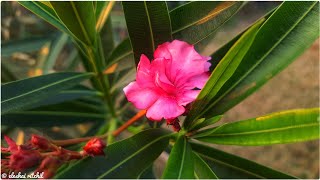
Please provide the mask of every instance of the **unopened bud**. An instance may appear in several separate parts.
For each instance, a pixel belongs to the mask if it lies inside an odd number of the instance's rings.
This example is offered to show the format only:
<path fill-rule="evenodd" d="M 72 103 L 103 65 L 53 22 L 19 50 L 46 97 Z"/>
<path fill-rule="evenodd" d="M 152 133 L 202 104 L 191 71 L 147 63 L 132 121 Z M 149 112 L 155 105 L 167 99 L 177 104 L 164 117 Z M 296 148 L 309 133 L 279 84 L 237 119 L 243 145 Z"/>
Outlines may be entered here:
<path fill-rule="evenodd" d="M 178 118 L 174 118 L 176 119 L 167 120 L 167 125 L 172 125 L 172 127 L 175 132 L 179 132 L 181 129 L 181 127 L 179 123 L 179 119 Z"/>
<path fill-rule="evenodd" d="M 100 155 L 104 155 L 104 151 L 103 151 L 106 146 L 105 142 L 102 139 L 98 138 L 92 138 L 92 139 L 87 142 L 87 143 L 83 148 L 84 151 L 89 155 L 95 156 Z"/>
<path fill-rule="evenodd" d="M 32 145 L 42 150 L 47 150 L 51 149 L 51 145 L 52 146 L 50 142 L 45 138 L 41 136 L 36 135 L 32 135 L 31 140 Z"/>

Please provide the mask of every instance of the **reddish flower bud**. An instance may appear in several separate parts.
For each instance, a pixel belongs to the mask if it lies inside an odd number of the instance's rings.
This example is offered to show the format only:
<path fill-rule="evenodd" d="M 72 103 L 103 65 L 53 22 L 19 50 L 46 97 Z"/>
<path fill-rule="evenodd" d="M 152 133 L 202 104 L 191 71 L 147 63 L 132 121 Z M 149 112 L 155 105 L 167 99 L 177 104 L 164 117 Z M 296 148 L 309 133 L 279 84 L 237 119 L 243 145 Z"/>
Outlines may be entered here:
<path fill-rule="evenodd" d="M 45 138 L 41 136 L 35 135 L 33 134 L 31 138 L 31 141 L 32 145 L 42 150 L 47 150 L 51 149 L 52 145 L 49 140 L 48 140 Z"/>
<path fill-rule="evenodd" d="M 105 142 L 99 138 L 92 138 L 92 139 L 87 142 L 87 143 L 83 148 L 84 151 L 89 155 L 95 156 L 98 155 L 104 155 L 104 151 L 103 151 L 106 146 Z"/>
<path fill-rule="evenodd" d="M 176 117 L 175 119 L 167 120 L 167 125 L 172 125 L 172 127 L 175 132 L 179 132 L 181 129 L 181 125 L 180 127 L 179 121 Z"/>
<path fill-rule="evenodd" d="M 19 147 L 18 146 L 18 150 L 13 152 L 10 156 L 9 167 L 14 170 L 21 170 L 29 168 L 34 166 L 39 163 L 42 158 L 40 153 L 38 151 L 32 150 L 24 150 Z"/>
<path fill-rule="evenodd" d="M 63 162 L 62 160 L 56 157 L 47 156 L 47 157 L 43 159 L 38 169 L 34 171 L 37 172 L 42 173 L 43 171 L 44 175 L 43 178 L 46 179 L 50 178 L 52 177 Z"/>
<path fill-rule="evenodd" d="M 6 152 L 12 152 L 18 150 L 18 146 L 15 141 L 14 141 L 9 137 L 5 135 L 4 138 L 8 145 L 8 148 L 5 148 L 1 147 L 1 151 Z"/>

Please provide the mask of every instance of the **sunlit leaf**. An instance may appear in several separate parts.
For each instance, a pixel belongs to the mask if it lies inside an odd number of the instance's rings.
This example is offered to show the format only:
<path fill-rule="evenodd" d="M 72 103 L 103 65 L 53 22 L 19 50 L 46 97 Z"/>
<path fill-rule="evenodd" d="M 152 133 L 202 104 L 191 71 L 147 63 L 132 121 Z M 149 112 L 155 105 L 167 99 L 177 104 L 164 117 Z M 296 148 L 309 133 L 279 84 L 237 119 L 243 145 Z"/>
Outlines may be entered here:
<path fill-rule="evenodd" d="M 260 117 L 225 124 L 212 129 L 205 130 L 194 136 L 197 140 L 207 142 L 221 144 L 240 145 L 249 146 L 266 145 L 288 143 L 292 143 L 310 140 L 314 140 L 320 138 L 319 131 L 320 126 L 319 121 L 319 108 L 312 109 L 293 110 L 274 113 Z"/>

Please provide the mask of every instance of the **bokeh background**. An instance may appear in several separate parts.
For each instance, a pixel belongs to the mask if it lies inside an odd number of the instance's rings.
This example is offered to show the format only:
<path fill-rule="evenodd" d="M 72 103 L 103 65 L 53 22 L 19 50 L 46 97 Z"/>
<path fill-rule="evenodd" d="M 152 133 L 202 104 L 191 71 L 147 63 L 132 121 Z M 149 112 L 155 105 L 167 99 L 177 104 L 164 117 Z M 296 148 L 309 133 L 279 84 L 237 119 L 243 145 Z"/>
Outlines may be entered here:
<path fill-rule="evenodd" d="M 319 107 L 319 38 L 310 48 L 286 69 L 271 80 L 258 91 L 239 104 L 227 113 L 221 122 L 229 122 L 258 116 L 273 112 L 289 109 Z M 7 2 L 1 1 L 1 72 L 5 72 L 9 68 L 18 79 L 40 75 L 43 73 L 37 68 L 42 66 L 50 49 L 49 41 L 54 41 L 61 34 L 55 28 L 41 19 L 31 13 L 16 2 Z M 256 147 L 250 147 L 228 146 L 216 145 L 219 148 L 285 172 L 303 178 L 319 178 L 319 141 L 311 141 L 302 143 Z M 281 3 L 279 2 L 248 2 L 238 13 L 219 30 L 202 54 L 209 55 L 256 20 Z M 54 127 L 49 129 L 29 128 L 17 128 L 1 126 L 2 134 L 8 134 L 17 139 L 20 143 L 31 133 L 36 133 L 50 135 L 59 138 L 66 138 L 77 137 L 85 131 L 84 127 L 80 125 L 75 127 L 69 127 L 67 131 L 60 127 Z M 117 2 L 111 14 L 111 20 L 113 28 L 113 37 L 116 45 L 127 36 L 125 21 L 122 11 L 121 4 Z M 71 43 L 66 43 L 59 54 L 56 63 L 49 72 L 61 71 L 75 61 L 69 60 L 78 58 L 74 55 L 74 48 Z M 184 3 L 175 1 L 176 2 L 168 2 L 169 10 Z M 80 64 L 74 63 L 73 67 L 78 70 L 82 69 Z M 8 81 L 8 78 L 2 75 L 2 83 Z M 25 49 L 29 49 L 27 53 Z"/>

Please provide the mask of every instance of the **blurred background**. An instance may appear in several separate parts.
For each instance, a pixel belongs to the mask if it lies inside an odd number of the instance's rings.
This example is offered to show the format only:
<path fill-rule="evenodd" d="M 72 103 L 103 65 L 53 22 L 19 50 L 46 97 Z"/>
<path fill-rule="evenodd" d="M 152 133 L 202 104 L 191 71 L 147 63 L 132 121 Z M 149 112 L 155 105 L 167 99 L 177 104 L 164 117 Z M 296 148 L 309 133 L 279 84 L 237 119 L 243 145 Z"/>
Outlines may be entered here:
<path fill-rule="evenodd" d="M 78 55 L 69 38 L 58 31 L 52 26 L 30 12 L 16 2 L 7 2 L 1 1 L 1 83 L 9 82 L 15 79 L 20 79 L 58 71 L 82 70 L 81 64 L 77 63 Z M 309 49 L 286 69 L 275 77 L 259 90 L 227 113 L 221 122 L 229 122 L 237 120 L 245 119 L 278 111 L 297 108 L 310 108 L 319 106 L 319 38 Z M 278 145 L 257 147 L 250 147 L 228 146 L 216 145 L 219 148 L 296 176 L 303 178 L 319 178 L 319 141 L 309 141 L 311 142 L 282 145 Z M 240 11 L 217 32 L 209 44 L 202 53 L 204 55 L 209 55 L 242 31 L 256 20 L 281 3 L 279 2 L 248 2 Z M 2 134 L 8 134 L 20 141 L 24 140 L 25 133 L 40 133 L 51 134 L 58 138 L 66 138 L 77 137 L 84 132 L 84 127 L 80 125 L 68 128 L 68 131 L 64 131 L 59 127 L 49 128 L 51 129 L 1 127 Z M 114 43 L 115 46 L 127 37 L 126 25 L 120 2 L 116 2 L 111 14 L 111 19 Z M 184 3 L 175 1 L 176 2 L 167 2 L 170 10 Z M 107 33 L 111 30 L 106 30 L 101 33 Z M 56 61 L 50 61 L 47 59 L 55 59 Z M 46 64 L 48 63 L 55 62 L 54 64 Z M 51 67 L 46 69 L 41 67 Z"/>

